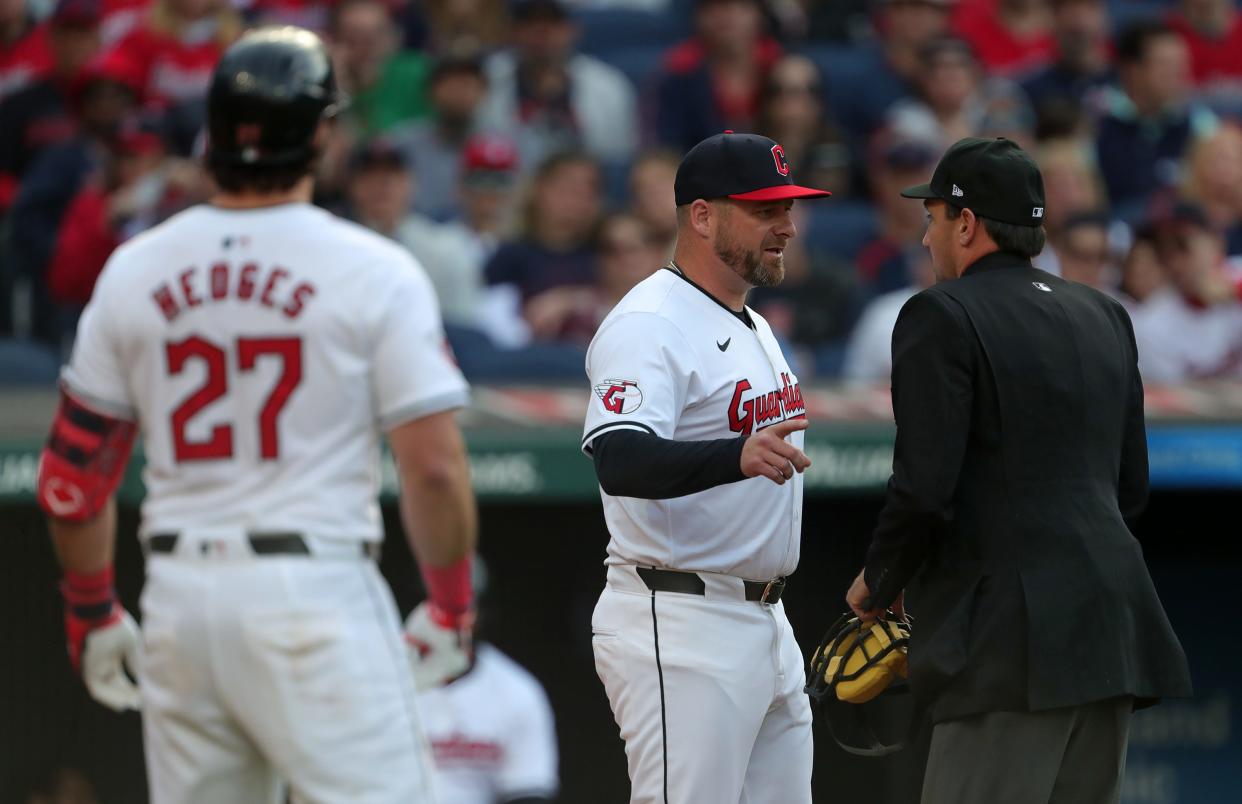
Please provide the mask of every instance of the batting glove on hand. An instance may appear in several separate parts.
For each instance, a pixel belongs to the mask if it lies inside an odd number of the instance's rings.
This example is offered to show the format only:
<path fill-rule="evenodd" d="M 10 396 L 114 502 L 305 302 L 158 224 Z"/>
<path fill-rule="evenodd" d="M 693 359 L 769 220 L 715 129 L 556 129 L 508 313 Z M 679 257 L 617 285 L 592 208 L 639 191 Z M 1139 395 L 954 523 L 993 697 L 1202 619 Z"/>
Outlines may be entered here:
<path fill-rule="evenodd" d="M 471 666 L 473 656 L 472 631 L 475 617 L 473 611 L 455 616 L 430 601 L 424 601 L 415 608 L 405 621 L 404 637 L 408 646 L 416 688 L 420 691 L 444 685 L 465 673 Z"/>
<path fill-rule="evenodd" d="M 139 708 L 140 698 L 137 686 L 125 673 L 125 663 L 135 676 L 140 672 L 140 633 L 134 620 L 115 599 L 112 587 L 112 573 L 110 568 L 102 573 L 88 576 L 67 574 L 61 588 L 65 600 L 64 623 L 68 654 L 74 670 L 80 674 L 89 692 L 95 700 L 116 711 Z"/>

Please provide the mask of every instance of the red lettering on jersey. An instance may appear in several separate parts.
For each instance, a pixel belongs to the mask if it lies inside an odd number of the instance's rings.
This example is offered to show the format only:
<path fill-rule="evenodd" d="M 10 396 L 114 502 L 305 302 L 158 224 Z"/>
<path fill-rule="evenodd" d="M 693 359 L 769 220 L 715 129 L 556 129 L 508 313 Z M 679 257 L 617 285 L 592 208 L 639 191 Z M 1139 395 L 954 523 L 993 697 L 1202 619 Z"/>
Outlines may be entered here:
<path fill-rule="evenodd" d="M 302 312 L 307 300 L 315 294 L 315 287 L 309 283 L 303 282 L 297 286 L 292 293 L 290 301 L 286 304 L 282 311 L 285 316 L 289 318 L 295 318 Z"/>
<path fill-rule="evenodd" d="M 728 413 L 730 430 L 743 435 L 748 436 L 752 433 L 754 424 L 754 400 L 742 401 L 742 395 L 752 387 L 748 380 L 737 381 L 731 400 Z"/>
<path fill-rule="evenodd" d="M 180 314 L 180 308 L 175 299 L 167 283 L 163 283 L 152 294 L 153 299 L 165 317 L 167 321 L 172 322 Z"/>
<path fill-rule="evenodd" d="M 246 300 L 250 299 L 254 292 L 255 286 L 255 281 L 254 277 L 258 270 L 258 266 L 253 263 L 247 263 L 242 268 L 240 272 L 239 281 L 237 289 L 237 298 L 241 300 Z"/>
<path fill-rule="evenodd" d="M 229 266 L 225 263 L 215 263 L 210 270 L 210 292 L 213 300 L 222 300 L 227 298 L 229 287 Z"/>
<path fill-rule="evenodd" d="M 271 297 L 277 283 L 283 278 L 289 276 L 289 272 L 282 268 L 276 267 L 272 271 L 267 280 L 260 298 L 260 303 L 269 308 L 274 306 L 274 302 Z"/>
<path fill-rule="evenodd" d="M 196 295 L 190 280 L 197 268 L 191 267 L 183 271 L 179 276 L 180 287 L 184 296 L 186 307 L 197 307 L 202 303 L 202 299 Z"/>

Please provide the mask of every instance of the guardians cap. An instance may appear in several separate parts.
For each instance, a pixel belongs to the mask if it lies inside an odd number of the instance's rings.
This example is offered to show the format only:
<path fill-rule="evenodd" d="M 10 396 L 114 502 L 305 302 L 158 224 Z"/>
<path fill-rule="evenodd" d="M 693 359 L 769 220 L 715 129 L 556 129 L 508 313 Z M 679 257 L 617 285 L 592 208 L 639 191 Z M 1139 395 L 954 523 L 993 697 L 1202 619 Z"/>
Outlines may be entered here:
<path fill-rule="evenodd" d="M 831 196 L 829 191 L 799 186 L 793 182 L 791 167 L 781 146 L 773 140 L 760 135 L 727 131 L 703 140 L 691 149 L 679 164 L 675 179 L 675 200 L 678 207 L 699 199 L 731 198 L 737 200 L 767 201 Z"/>

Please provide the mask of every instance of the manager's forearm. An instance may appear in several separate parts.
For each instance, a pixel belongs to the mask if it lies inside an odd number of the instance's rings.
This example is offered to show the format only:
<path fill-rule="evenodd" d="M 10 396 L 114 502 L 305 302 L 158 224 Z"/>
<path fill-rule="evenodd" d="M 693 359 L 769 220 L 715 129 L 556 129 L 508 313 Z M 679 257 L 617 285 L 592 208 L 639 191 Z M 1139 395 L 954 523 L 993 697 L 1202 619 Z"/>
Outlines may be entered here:
<path fill-rule="evenodd" d="M 670 499 L 746 479 L 739 464 L 745 439 L 738 437 L 697 441 L 676 441 L 633 430 L 620 430 L 607 433 L 596 438 L 593 445 L 593 460 L 601 488 L 610 495 L 646 499 Z"/>

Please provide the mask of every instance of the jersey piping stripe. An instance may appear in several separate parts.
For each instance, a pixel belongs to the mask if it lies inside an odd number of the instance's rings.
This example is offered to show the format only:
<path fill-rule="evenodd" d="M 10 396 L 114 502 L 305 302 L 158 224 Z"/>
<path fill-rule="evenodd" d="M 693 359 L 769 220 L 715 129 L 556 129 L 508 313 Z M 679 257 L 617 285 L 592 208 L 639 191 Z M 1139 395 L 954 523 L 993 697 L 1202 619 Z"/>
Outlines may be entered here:
<path fill-rule="evenodd" d="M 661 715 L 662 748 L 663 786 L 664 803 L 668 804 L 669 799 L 668 792 L 667 724 L 665 692 L 659 646 L 658 623 L 656 613 L 656 596 L 653 589 L 651 593 L 654 646 L 657 669 L 659 680 Z"/>
<path fill-rule="evenodd" d="M 585 435 L 582 440 L 581 449 L 589 455 L 593 450 L 587 445 L 591 440 L 606 430 L 617 429 L 631 429 L 644 431 L 654 436 L 660 437 L 650 426 L 640 422 L 610 422 L 596 427 Z"/>
<path fill-rule="evenodd" d="M 702 287 L 685 275 L 674 262 L 661 267 L 671 272 L 705 295 L 710 300 L 754 331 L 756 328 L 750 316 L 748 309 L 744 306 L 742 311 L 734 311 Z"/>

